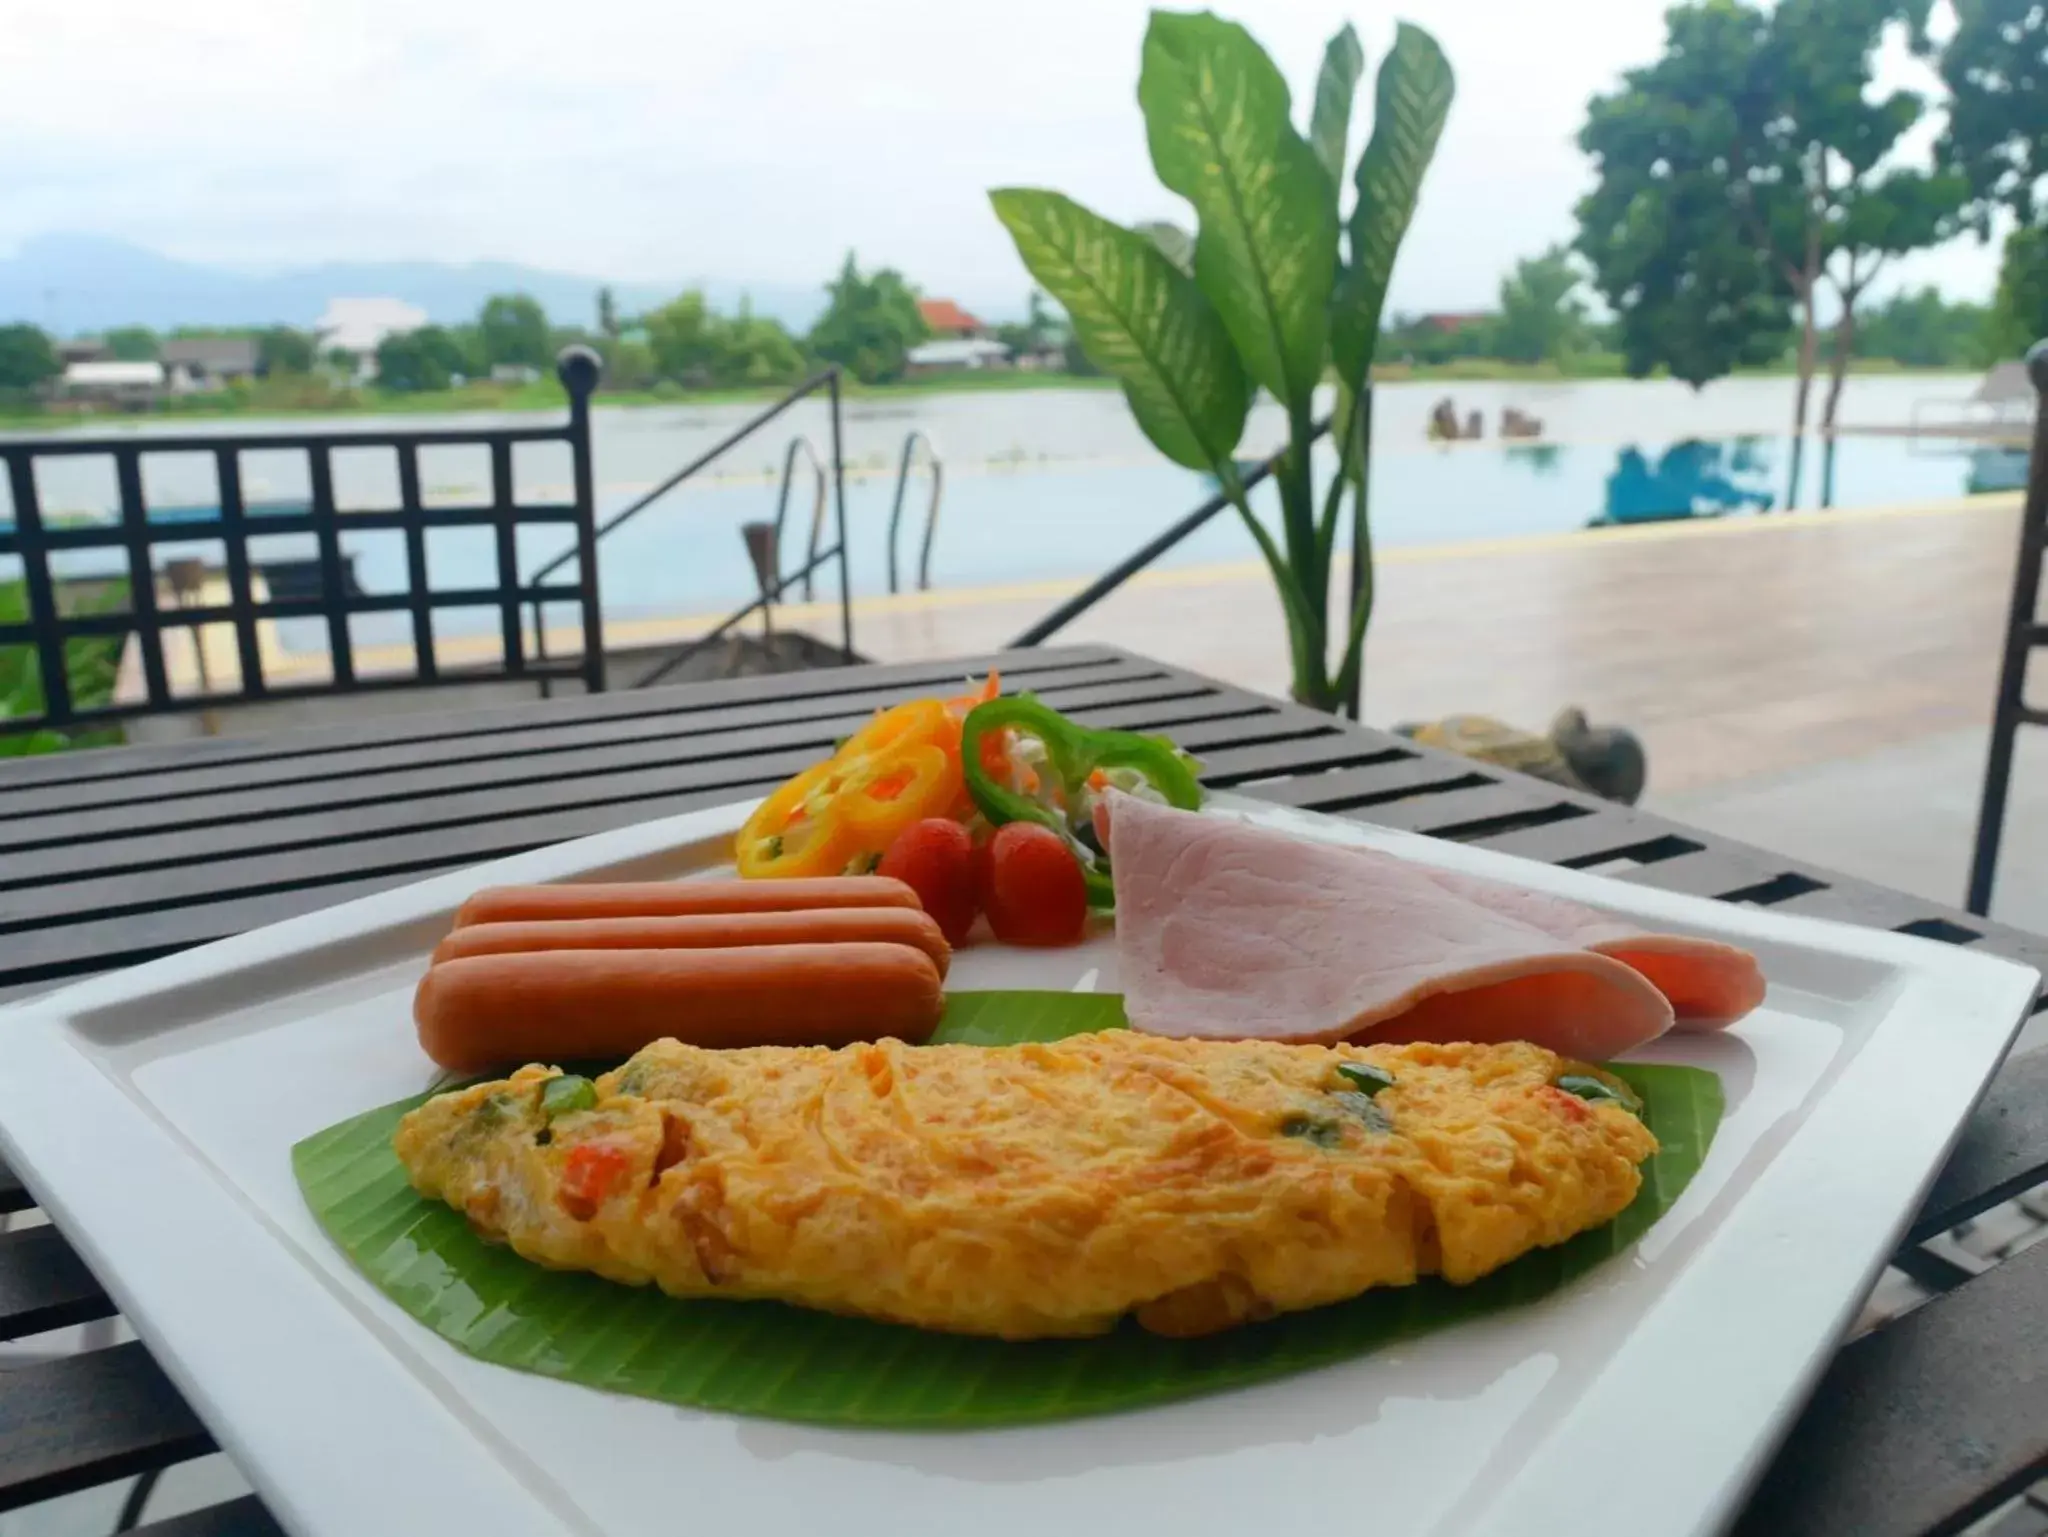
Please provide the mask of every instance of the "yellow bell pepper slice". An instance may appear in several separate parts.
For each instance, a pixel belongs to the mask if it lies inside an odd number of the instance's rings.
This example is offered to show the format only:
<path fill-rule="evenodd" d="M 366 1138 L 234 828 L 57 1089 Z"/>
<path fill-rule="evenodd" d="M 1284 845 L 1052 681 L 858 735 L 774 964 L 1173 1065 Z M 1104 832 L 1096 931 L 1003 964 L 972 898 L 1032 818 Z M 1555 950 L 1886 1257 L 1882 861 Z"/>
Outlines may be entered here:
<path fill-rule="evenodd" d="M 735 860 L 740 875 L 750 878 L 787 878 L 840 875 L 856 852 L 856 835 L 830 803 L 841 769 L 836 758 L 813 766 L 775 790 L 747 820 L 736 841 Z"/>
<path fill-rule="evenodd" d="M 959 758 L 934 745 L 921 744 L 888 749 L 864 762 L 842 785 L 836 805 L 859 841 L 861 853 L 881 854 L 905 828 L 925 818 L 947 816 L 965 788 Z"/>
<path fill-rule="evenodd" d="M 845 760 L 874 756 L 891 747 L 925 744 L 940 745 L 949 740 L 957 746 L 960 727 L 940 700 L 919 698 L 882 711 L 866 726 L 857 731 L 842 744 L 835 757 Z"/>

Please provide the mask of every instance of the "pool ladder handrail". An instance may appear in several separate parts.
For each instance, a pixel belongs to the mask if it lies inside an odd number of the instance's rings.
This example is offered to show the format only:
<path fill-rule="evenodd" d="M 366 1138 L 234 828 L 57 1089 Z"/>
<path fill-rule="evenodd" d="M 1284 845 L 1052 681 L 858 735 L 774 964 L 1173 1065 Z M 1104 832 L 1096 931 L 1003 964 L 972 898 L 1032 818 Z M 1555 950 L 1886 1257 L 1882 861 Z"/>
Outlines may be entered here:
<path fill-rule="evenodd" d="M 782 541 L 793 478 L 800 452 L 807 462 L 813 477 L 813 501 L 810 531 L 806 549 L 806 561 L 800 572 L 804 602 L 813 601 L 815 596 L 814 576 L 819 564 L 819 546 L 826 520 L 828 489 L 828 476 L 825 465 L 807 436 L 799 433 L 790 440 L 784 454 L 774 521 L 774 552 L 776 585 L 779 590 L 789 585 L 780 581 Z"/>
<path fill-rule="evenodd" d="M 918 591 L 930 590 L 930 564 L 939 518 L 944 476 L 943 462 L 931 437 L 921 429 L 912 429 L 905 437 L 900 456 L 888 529 L 887 564 L 888 592 L 893 595 L 899 592 L 898 548 L 904 500 L 916 448 L 922 443 L 930 482 L 930 493 L 918 565 Z"/>

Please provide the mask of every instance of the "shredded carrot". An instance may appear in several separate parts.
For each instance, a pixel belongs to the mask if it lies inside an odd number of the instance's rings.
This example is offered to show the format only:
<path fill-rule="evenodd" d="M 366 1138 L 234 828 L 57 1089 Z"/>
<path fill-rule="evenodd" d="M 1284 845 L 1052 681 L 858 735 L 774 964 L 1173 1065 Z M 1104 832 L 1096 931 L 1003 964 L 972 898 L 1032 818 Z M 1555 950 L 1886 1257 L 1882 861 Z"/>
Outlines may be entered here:
<path fill-rule="evenodd" d="M 1100 791 L 1108 788 L 1111 782 L 1105 770 L 1098 768 L 1090 771 L 1087 782 L 1090 788 Z"/>
<path fill-rule="evenodd" d="M 976 706 L 998 697 L 1000 690 L 1000 674 L 991 670 L 980 687 L 972 691 L 955 697 L 947 701 L 948 712 L 961 720 Z"/>

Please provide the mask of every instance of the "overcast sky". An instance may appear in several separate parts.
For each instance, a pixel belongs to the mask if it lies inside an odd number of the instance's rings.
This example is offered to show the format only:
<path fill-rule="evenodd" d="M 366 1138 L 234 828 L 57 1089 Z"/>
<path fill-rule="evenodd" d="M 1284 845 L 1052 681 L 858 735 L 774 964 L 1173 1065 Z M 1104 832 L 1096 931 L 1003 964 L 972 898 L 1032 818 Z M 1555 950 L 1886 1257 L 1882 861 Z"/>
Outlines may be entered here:
<path fill-rule="evenodd" d="M 820 282 L 846 248 L 902 268 L 928 292 L 981 299 L 1022 294 L 1027 281 L 984 198 L 988 186 L 1052 185 L 1125 222 L 1179 213 L 1151 177 L 1134 94 L 1146 5 L 1130 0 L 375 0 L 5 0 L 0 36 L 0 253 L 39 233 L 119 235 L 179 257 L 258 269 L 336 258 L 510 259 L 620 279 Z M 1459 74 L 1459 95 L 1393 285 L 1396 310 L 1485 306 L 1510 261 L 1567 236 L 1587 168 L 1572 142 L 1588 96 L 1658 49 L 1663 0 L 1456 0 L 1424 6 L 1406 12 L 1435 31 Z M 1222 7 L 1263 39 L 1304 101 L 1327 35 L 1349 15 L 1376 69 L 1398 12 L 1325 0 L 1230 0 Z M 1962 242 L 1912 260 L 1902 276 L 1967 298 L 1989 295 L 1996 253 Z"/>

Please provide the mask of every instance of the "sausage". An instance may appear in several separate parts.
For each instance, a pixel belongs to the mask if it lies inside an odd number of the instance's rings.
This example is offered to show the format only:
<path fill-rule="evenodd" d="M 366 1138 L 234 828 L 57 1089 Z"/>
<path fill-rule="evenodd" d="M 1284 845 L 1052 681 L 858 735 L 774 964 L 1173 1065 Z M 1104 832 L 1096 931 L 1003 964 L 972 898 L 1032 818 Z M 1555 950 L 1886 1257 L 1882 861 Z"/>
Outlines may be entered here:
<path fill-rule="evenodd" d="M 433 964 L 473 955 L 570 950 L 648 950 L 855 942 L 897 943 L 925 951 L 943 979 L 949 967 L 951 950 L 936 921 L 920 909 L 902 907 L 826 908 L 788 912 L 712 913 L 670 917 L 628 917 L 554 921 L 535 920 L 473 924 L 456 929 L 433 951 Z"/>
<path fill-rule="evenodd" d="M 918 1044 L 929 1038 L 944 1008 L 940 976 L 929 954 L 910 945 L 852 942 L 666 950 L 570 950 L 462 956 L 429 968 L 416 991 L 414 1009 L 420 1042 L 430 1058 L 446 1069 L 468 1072 L 513 1063 L 623 1057 L 664 1036 L 706 1048 L 813 1044 L 834 1046 L 891 1036 Z"/>
<path fill-rule="evenodd" d="M 559 884 L 490 888 L 476 892 L 459 908 L 453 926 L 514 921 L 545 921 L 629 917 L 660 917 L 854 907 L 922 907 L 914 891 L 902 881 L 875 876 L 774 879 L 713 879 L 659 882 Z"/>

